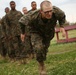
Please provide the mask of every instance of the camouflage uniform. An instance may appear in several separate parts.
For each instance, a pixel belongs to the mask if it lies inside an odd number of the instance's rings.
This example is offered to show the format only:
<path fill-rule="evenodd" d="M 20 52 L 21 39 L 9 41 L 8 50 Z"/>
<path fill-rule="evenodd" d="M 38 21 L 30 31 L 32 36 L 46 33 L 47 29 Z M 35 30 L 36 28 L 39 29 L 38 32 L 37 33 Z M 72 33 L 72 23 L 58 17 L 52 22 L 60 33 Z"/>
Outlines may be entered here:
<path fill-rule="evenodd" d="M 31 53 L 34 58 L 34 51 L 31 45 L 30 39 L 30 35 L 27 35 L 29 34 L 28 31 L 27 27 L 25 27 L 25 31 L 27 34 L 25 34 L 25 39 L 23 43 L 22 41 L 22 48 L 23 48 L 21 53 L 20 54 L 20 58 L 26 58 L 29 54 L 31 58 Z M 37 10 L 31 10 L 33 9 L 29 10 L 27 14 L 25 14 L 23 15 L 31 14 Z"/>
<path fill-rule="evenodd" d="M 27 33 L 26 35 L 25 33 L 25 38 L 23 43 L 22 41 L 22 52 L 20 54 L 21 59 L 22 58 L 26 58 L 27 56 L 31 54 L 32 51 L 33 53 L 32 48 L 30 41 L 30 35 L 28 35 L 28 29 L 26 27 L 25 29 Z"/>
<path fill-rule="evenodd" d="M 9 57 L 12 58 L 18 57 L 20 53 L 21 47 L 21 45 L 20 32 L 21 34 L 18 20 L 23 16 L 21 12 L 16 10 L 13 11 L 12 9 L 7 15 L 6 13 L 6 22 L 8 26 L 7 27 L 8 30 L 7 31 L 8 40 L 9 44 Z"/>
<path fill-rule="evenodd" d="M 35 57 L 35 53 L 32 47 L 31 43 L 30 43 L 30 46 L 29 46 L 31 49 L 29 49 L 28 53 L 32 56 L 33 59 Z M 33 14 L 34 12 L 37 11 L 37 9 L 34 10 L 32 9 L 28 11 L 28 14 L 30 15 L 30 14 Z M 29 42 L 30 42 L 30 37 L 29 37 Z M 26 30 L 26 29 L 25 29 Z M 26 31 L 25 31 L 26 32 Z"/>
<path fill-rule="evenodd" d="M 39 10 L 34 12 L 33 14 L 29 15 L 29 14 L 25 16 L 24 16 L 19 20 L 22 32 L 23 33 L 24 33 L 23 30 L 24 30 L 23 27 L 26 27 L 30 30 L 28 31 L 32 34 L 30 35 L 31 37 L 31 42 L 32 46 L 36 53 L 36 57 L 37 61 L 41 62 L 45 60 L 46 59 L 46 55 L 48 50 L 48 48 L 50 44 L 50 40 L 52 40 L 54 36 L 55 32 L 55 30 L 56 22 L 59 21 L 60 27 L 63 27 L 63 25 L 65 22 L 65 16 L 64 12 L 57 7 L 53 6 L 53 11 L 52 18 L 47 20 L 45 19 L 46 20 L 42 20 L 41 15 L 39 11 Z M 27 34 L 26 31 L 25 33 Z"/>
<path fill-rule="evenodd" d="M 1 54 L 4 58 L 6 56 L 8 48 L 8 44 L 6 40 L 7 36 L 6 35 L 6 26 L 7 26 L 5 22 L 5 15 L 1 20 L 1 34 L 2 38 L 1 36 L 2 46 Z"/>
<path fill-rule="evenodd" d="M 2 37 L 2 28 L 0 23 L 0 53 L 2 56 L 2 39 L 1 41 Z"/>
<path fill-rule="evenodd" d="M 27 12 L 30 14 L 31 14 L 38 9 L 32 10 L 32 9 Z"/>

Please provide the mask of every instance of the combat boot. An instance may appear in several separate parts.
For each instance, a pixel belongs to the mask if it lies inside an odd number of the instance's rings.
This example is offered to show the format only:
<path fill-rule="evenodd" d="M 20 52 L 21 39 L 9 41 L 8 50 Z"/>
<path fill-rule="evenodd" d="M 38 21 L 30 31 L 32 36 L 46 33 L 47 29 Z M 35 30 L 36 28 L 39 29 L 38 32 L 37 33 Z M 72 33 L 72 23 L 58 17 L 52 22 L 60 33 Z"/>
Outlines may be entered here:
<path fill-rule="evenodd" d="M 39 65 L 39 71 L 40 75 L 47 75 L 46 72 L 44 64 L 44 62 L 40 62 Z"/>

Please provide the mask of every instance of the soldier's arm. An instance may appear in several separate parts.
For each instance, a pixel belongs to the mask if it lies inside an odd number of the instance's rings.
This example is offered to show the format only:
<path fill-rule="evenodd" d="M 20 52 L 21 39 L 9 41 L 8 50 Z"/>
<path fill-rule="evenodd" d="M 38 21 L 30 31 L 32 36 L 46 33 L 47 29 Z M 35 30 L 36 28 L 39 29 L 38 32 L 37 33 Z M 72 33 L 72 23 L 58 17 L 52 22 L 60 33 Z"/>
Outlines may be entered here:
<path fill-rule="evenodd" d="M 64 26 L 66 19 L 65 13 L 59 8 L 55 6 L 53 6 L 53 10 L 57 19 L 59 23 L 60 27 L 64 27 Z"/>
<path fill-rule="evenodd" d="M 10 22 L 7 14 L 5 16 L 5 21 L 8 26 L 10 26 Z"/>
<path fill-rule="evenodd" d="M 24 42 L 24 38 L 25 38 L 27 33 L 25 31 L 25 27 L 27 27 L 27 25 L 28 25 L 30 21 L 29 16 L 25 16 L 24 14 L 24 16 L 20 18 L 19 22 L 21 30 L 21 38 L 22 42 Z"/>
<path fill-rule="evenodd" d="M 65 37 L 66 35 L 65 31 L 64 26 L 66 19 L 64 18 L 66 18 L 65 14 L 62 10 L 57 7 L 54 7 L 55 14 L 58 20 L 60 27 L 60 32 L 62 32 L 62 36 Z"/>
<path fill-rule="evenodd" d="M 29 25 L 30 20 L 30 16 L 28 15 L 24 15 L 24 16 L 20 18 L 19 22 L 21 30 L 22 35 L 23 34 L 27 32 L 25 32 L 25 26 L 26 28 L 28 24 Z"/>
<path fill-rule="evenodd" d="M 22 24 L 22 23 L 18 23 L 20 24 L 21 31 L 21 35 L 20 35 L 22 42 L 24 42 L 25 34 L 25 25 Z"/>
<path fill-rule="evenodd" d="M 62 32 L 62 36 L 65 37 L 66 35 L 65 28 L 64 30 L 64 25 L 66 20 L 65 19 L 65 13 L 64 12 L 60 10 L 60 14 L 59 21 L 60 28 L 60 32 Z"/>
<path fill-rule="evenodd" d="M 25 25 L 21 23 L 19 23 L 20 25 L 21 30 L 21 34 L 25 34 Z"/>
<path fill-rule="evenodd" d="M 5 22 L 5 18 L 4 16 L 1 20 L 1 22 L 2 34 L 3 38 L 6 37 L 6 27 Z"/>

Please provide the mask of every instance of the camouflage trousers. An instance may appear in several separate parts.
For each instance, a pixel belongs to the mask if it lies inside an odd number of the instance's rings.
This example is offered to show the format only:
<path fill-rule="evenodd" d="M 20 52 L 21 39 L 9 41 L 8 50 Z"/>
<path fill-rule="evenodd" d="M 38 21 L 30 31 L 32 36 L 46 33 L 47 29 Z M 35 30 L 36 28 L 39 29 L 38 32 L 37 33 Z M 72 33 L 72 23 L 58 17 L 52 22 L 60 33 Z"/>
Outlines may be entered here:
<path fill-rule="evenodd" d="M 20 56 L 21 48 L 22 46 L 20 36 L 14 36 L 13 38 L 12 36 L 10 40 L 9 38 L 8 45 L 8 56 L 11 58 L 16 58 Z"/>
<path fill-rule="evenodd" d="M 0 50 L 1 56 L 6 57 L 8 48 L 7 49 L 7 44 L 5 39 L 1 39 L 0 42 Z"/>
<path fill-rule="evenodd" d="M 34 52 L 35 50 L 36 55 L 36 59 L 38 62 L 42 62 L 42 61 L 46 60 L 46 56 L 48 51 L 48 48 L 50 44 L 50 39 L 45 37 L 45 38 L 40 36 L 39 34 L 33 33 L 31 35 L 31 42 Z"/>
<path fill-rule="evenodd" d="M 20 55 L 21 58 L 26 58 L 29 53 L 30 55 L 33 51 L 32 52 L 32 47 L 30 41 L 30 37 L 28 36 L 26 36 L 24 42 L 22 42 L 22 49 Z"/>

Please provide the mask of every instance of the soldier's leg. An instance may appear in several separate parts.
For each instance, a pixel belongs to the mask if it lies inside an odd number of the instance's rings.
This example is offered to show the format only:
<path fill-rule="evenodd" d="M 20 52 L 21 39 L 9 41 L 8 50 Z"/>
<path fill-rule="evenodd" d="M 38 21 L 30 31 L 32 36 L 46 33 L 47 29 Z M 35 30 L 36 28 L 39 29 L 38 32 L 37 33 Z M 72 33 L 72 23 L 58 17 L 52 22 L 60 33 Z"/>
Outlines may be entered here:
<path fill-rule="evenodd" d="M 16 51 L 16 57 L 19 57 L 20 59 L 20 55 L 22 51 L 23 47 L 23 46 L 20 36 L 16 36 L 15 38 L 16 38 L 15 42 L 16 40 L 16 49 L 15 47 Z"/>
<path fill-rule="evenodd" d="M 27 46 L 26 42 L 25 45 L 26 45 L 25 47 L 25 50 L 28 50 L 26 52 L 27 53 L 28 60 L 31 60 L 32 59 L 35 58 L 35 53 L 34 50 L 33 50 L 32 45 L 30 44 L 30 42 L 28 43 L 29 45 Z M 26 46 L 27 46 L 28 49 L 26 49 Z M 26 41 L 27 42 L 27 41 Z"/>
<path fill-rule="evenodd" d="M 35 56 L 32 55 L 33 51 L 33 49 L 31 43 L 30 36 L 26 36 L 25 40 L 24 44 L 25 42 L 25 53 L 26 51 L 28 58 L 29 56 L 29 60 L 33 58 Z"/>
<path fill-rule="evenodd" d="M 11 53 L 10 51 L 11 56 L 10 54 L 11 57 L 14 61 L 19 60 L 20 60 L 21 46 L 22 48 L 20 36 L 16 36 L 14 37 L 13 37 L 11 42 L 10 45 Z"/>
<path fill-rule="evenodd" d="M 0 38 L 0 54 L 2 57 L 3 53 L 3 49 L 2 44 L 2 40 Z"/>
<path fill-rule="evenodd" d="M 8 54 L 9 57 L 11 62 L 14 62 L 15 60 L 16 55 L 15 54 L 15 47 L 14 49 L 15 42 L 12 37 L 9 41 L 9 45 Z"/>
<path fill-rule="evenodd" d="M 18 42 L 17 46 L 16 55 L 17 55 L 16 58 L 18 62 L 18 65 L 23 64 L 27 63 L 26 62 L 25 58 L 26 58 L 25 46 L 25 42 L 22 42 L 19 36 L 17 36 Z"/>
<path fill-rule="evenodd" d="M 30 56 L 32 49 L 30 41 L 30 37 L 28 36 L 26 36 L 24 42 L 21 41 L 22 45 L 22 49 L 20 55 L 21 58 L 25 58 L 25 59 L 30 57 Z"/>
<path fill-rule="evenodd" d="M 35 49 L 36 55 L 36 60 L 38 61 L 39 65 L 39 69 L 40 75 L 46 75 L 45 64 L 44 65 L 44 60 L 46 60 L 46 54 L 43 52 L 46 52 L 45 47 L 43 43 L 43 38 L 40 36 L 36 34 L 31 34 L 31 41 L 34 51 Z"/>
<path fill-rule="evenodd" d="M 2 44 L 1 55 L 4 59 L 5 59 L 5 58 L 7 54 L 7 49 L 5 47 L 5 43 L 4 42 L 0 43 Z"/>
<path fill-rule="evenodd" d="M 4 56 L 3 52 L 4 48 L 4 45 L 2 41 L 1 43 L 1 56 L 3 57 Z"/>
<path fill-rule="evenodd" d="M 23 47 L 21 54 L 21 58 L 22 57 L 24 62 L 22 63 L 28 63 L 29 61 L 28 57 L 29 59 L 31 52 L 32 47 L 31 49 L 30 38 L 29 36 L 26 36 L 25 41 L 23 43 L 22 41 Z"/>
<path fill-rule="evenodd" d="M 45 65 L 44 64 L 44 60 L 46 60 L 46 56 L 48 51 L 48 48 L 50 44 L 50 39 L 44 38 L 43 40 L 44 46 L 43 55 L 44 53 L 43 58 L 43 60 L 39 61 L 38 59 L 39 65 L 40 68 L 39 68 L 41 72 L 40 71 L 40 75 L 46 75 Z"/>
<path fill-rule="evenodd" d="M 46 72 L 45 68 L 44 61 L 40 62 L 38 62 L 39 66 L 39 70 L 40 72 L 39 71 L 40 75 L 47 75 Z"/>
<path fill-rule="evenodd" d="M 6 58 L 7 56 L 8 45 L 6 40 L 4 40 L 4 54 Z"/>

